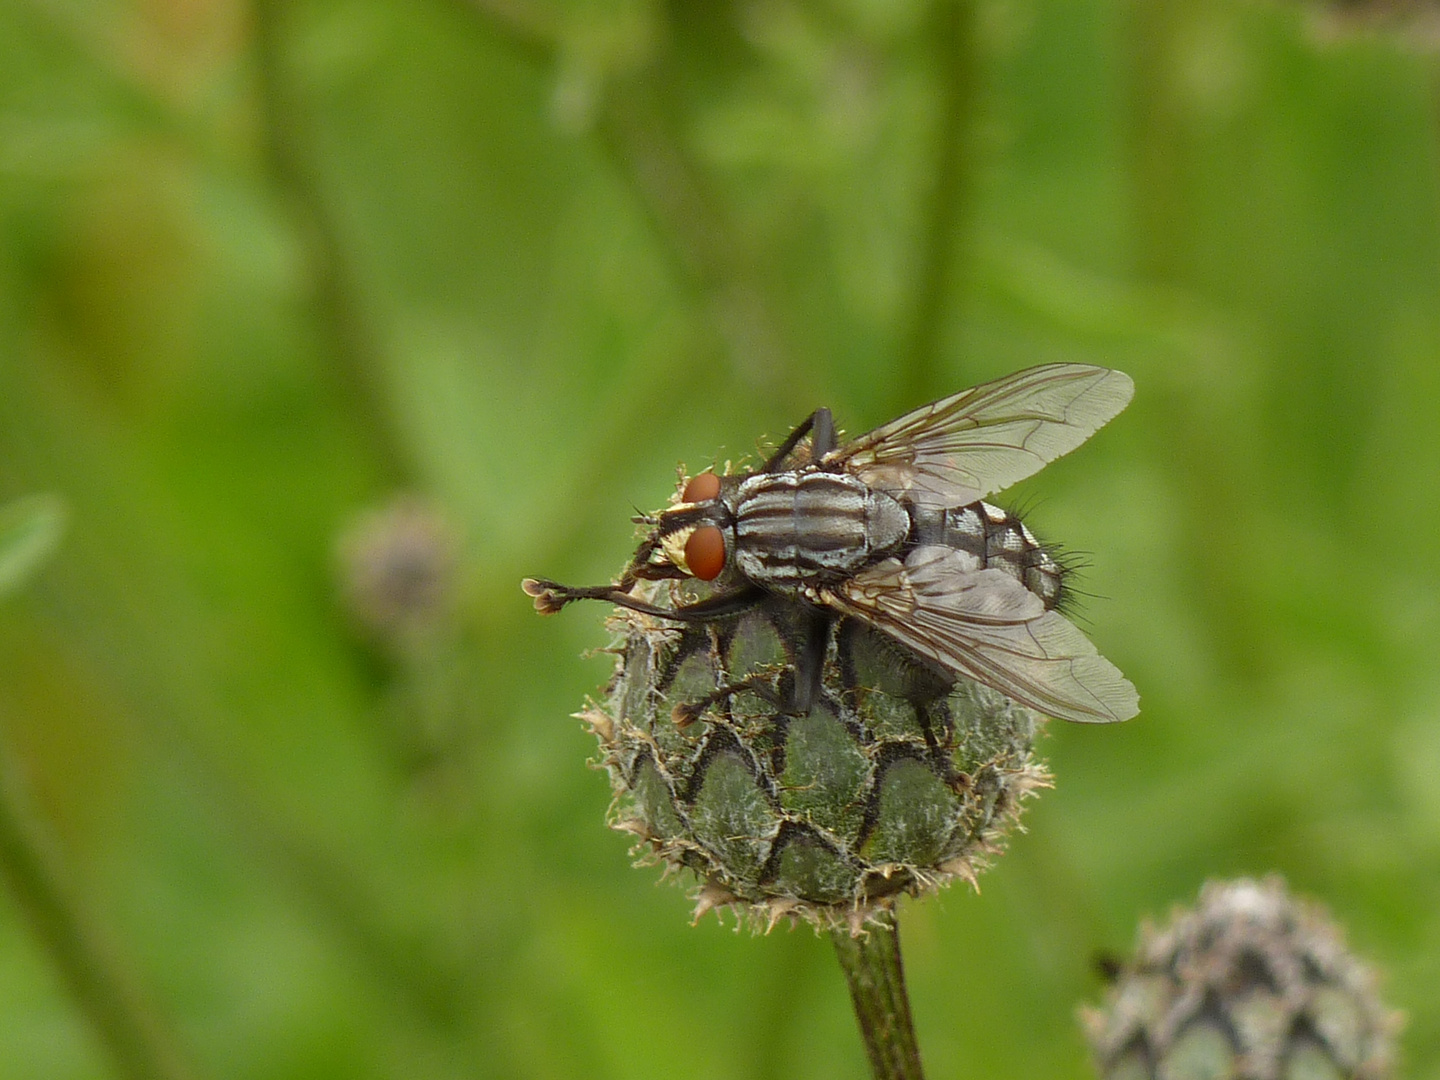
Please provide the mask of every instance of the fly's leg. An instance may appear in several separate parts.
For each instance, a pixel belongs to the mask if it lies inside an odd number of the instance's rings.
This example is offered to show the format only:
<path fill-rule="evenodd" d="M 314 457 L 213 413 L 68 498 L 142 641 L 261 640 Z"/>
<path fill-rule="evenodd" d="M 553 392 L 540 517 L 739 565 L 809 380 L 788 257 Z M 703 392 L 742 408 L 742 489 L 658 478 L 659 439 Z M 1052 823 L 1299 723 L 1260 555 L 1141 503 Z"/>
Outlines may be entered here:
<path fill-rule="evenodd" d="M 769 702 L 771 706 L 778 709 L 782 707 L 782 703 L 762 678 L 756 677 L 720 687 L 696 701 L 678 703 L 672 710 L 672 722 L 679 728 L 684 729 L 696 722 L 706 709 L 736 693 L 748 691 Z"/>
<path fill-rule="evenodd" d="M 627 590 L 637 581 L 685 580 L 692 576 L 679 568 L 669 564 L 657 564 L 647 563 L 629 570 L 616 587 Z"/>
<path fill-rule="evenodd" d="M 857 704 L 857 694 L 860 683 L 860 678 L 854 656 L 854 638 L 859 631 L 857 622 L 853 618 L 842 617 L 838 622 L 835 633 L 836 639 L 836 654 L 843 695 L 852 706 Z"/>
<path fill-rule="evenodd" d="M 741 690 L 750 689 L 761 695 L 777 709 L 791 715 L 803 716 L 809 713 L 814 704 L 822 695 L 824 664 L 834 618 L 822 610 L 800 604 L 793 617 L 787 617 L 775 626 L 787 643 L 787 651 L 791 658 L 791 680 L 788 689 L 778 696 L 761 684 L 749 679 L 720 687 L 714 694 L 719 697 Z M 708 702 L 686 710 L 692 720 L 707 706 Z"/>
<path fill-rule="evenodd" d="M 954 746 L 954 721 L 943 698 L 938 698 L 928 703 L 916 702 L 917 717 L 931 761 L 939 771 L 946 784 L 959 794 L 963 794 L 970 788 L 971 778 L 956 768 L 952 754 Z M 943 743 L 937 740 L 935 730 L 937 718 L 943 728 L 945 737 Z"/>
<path fill-rule="evenodd" d="M 891 677 L 899 676 L 900 684 L 886 687 L 887 692 L 900 691 L 902 696 L 914 705 L 919 726 L 930 762 L 948 786 L 963 795 L 969 788 L 972 779 L 954 764 L 955 723 L 945 699 L 954 681 L 943 679 L 919 666 L 904 669 L 905 660 L 899 658 Z M 854 619 L 843 618 L 836 633 L 837 657 L 843 690 L 851 705 L 858 708 L 862 680 L 855 653 L 860 635 L 864 632 L 862 624 Z M 937 722 L 944 739 L 936 738 Z"/>
<path fill-rule="evenodd" d="M 659 537 L 653 533 L 640 544 L 615 587 L 623 591 L 628 591 L 639 578 L 650 578 L 648 571 L 652 569 L 650 558 L 660 545 Z"/>
<path fill-rule="evenodd" d="M 812 416 L 811 454 L 813 460 L 817 460 L 836 448 L 836 434 L 832 415 L 829 409 L 821 407 Z"/>
<path fill-rule="evenodd" d="M 613 585 L 571 587 L 545 579 L 525 578 L 521 588 L 534 599 L 536 611 L 551 615 L 576 600 L 601 600 L 657 618 L 685 623 L 704 623 L 740 614 L 765 602 L 769 595 L 758 586 L 748 585 L 692 603 L 671 608 L 648 603 L 632 596 Z M 786 711 L 798 715 L 807 714 L 821 691 L 824 662 L 832 620 L 825 612 L 813 609 L 806 612 L 794 661 L 794 681 Z M 740 689 L 757 689 L 750 682 L 743 682 L 718 689 L 715 693 L 722 696 Z M 692 719 L 710 703 L 708 699 L 697 707 L 685 706 Z"/>
<path fill-rule="evenodd" d="M 831 624 L 831 617 L 819 610 L 807 613 L 802 639 L 796 652 L 794 672 L 794 684 L 790 711 L 797 715 L 808 714 L 814 701 L 819 697 L 822 683 L 823 667 Z"/>
<path fill-rule="evenodd" d="M 524 578 L 521 583 L 522 590 L 534 599 L 535 609 L 542 614 L 554 614 L 573 601 L 589 599 L 602 600 L 646 614 L 686 622 L 702 622 L 746 610 L 764 594 L 758 587 L 748 585 L 728 593 L 712 596 L 695 604 L 668 609 L 649 604 L 628 595 L 638 580 L 682 579 L 689 576 L 677 567 L 650 562 L 651 557 L 660 546 L 659 536 L 653 535 L 642 541 L 617 583 L 590 587 L 571 587 L 546 579 Z"/>
<path fill-rule="evenodd" d="M 812 461 L 834 449 L 835 437 L 833 420 L 830 410 L 822 407 L 814 412 L 797 426 L 762 466 L 758 472 L 769 473 L 777 471 L 780 465 L 806 435 L 812 433 Z"/>
<path fill-rule="evenodd" d="M 526 578 L 521 582 L 524 592 L 534 599 L 536 610 L 542 614 L 554 614 L 573 601 L 591 599 L 604 601 L 655 617 L 682 622 L 705 622 L 741 613 L 757 605 L 767 595 L 757 586 L 747 585 L 727 593 L 718 594 L 694 603 L 671 608 L 650 604 L 633 597 L 614 584 L 589 587 L 570 587 L 545 579 Z"/>
<path fill-rule="evenodd" d="M 796 650 L 794 666 L 794 680 L 786 702 L 774 692 L 761 676 L 723 685 L 697 701 L 677 704 L 672 711 L 672 719 L 678 727 L 684 728 L 695 722 L 707 708 L 735 693 L 749 691 L 766 700 L 772 707 L 794 715 L 807 715 L 821 692 L 823 665 L 831 623 L 830 617 L 821 611 L 807 615 L 803 639 Z"/>

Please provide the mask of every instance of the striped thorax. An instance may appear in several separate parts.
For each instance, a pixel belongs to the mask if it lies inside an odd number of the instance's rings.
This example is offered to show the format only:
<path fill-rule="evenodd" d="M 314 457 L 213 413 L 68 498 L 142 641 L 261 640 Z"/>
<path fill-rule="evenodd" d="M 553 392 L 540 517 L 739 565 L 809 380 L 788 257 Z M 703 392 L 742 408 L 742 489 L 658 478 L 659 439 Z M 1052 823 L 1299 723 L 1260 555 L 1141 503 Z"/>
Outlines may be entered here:
<path fill-rule="evenodd" d="M 740 571 L 750 580 L 776 591 L 795 592 L 804 584 L 838 580 L 853 574 L 876 558 L 900 548 L 910 530 L 910 517 L 900 503 L 888 495 L 874 490 L 854 476 L 835 473 L 794 471 L 752 475 L 739 485 L 735 507 L 735 557 Z"/>

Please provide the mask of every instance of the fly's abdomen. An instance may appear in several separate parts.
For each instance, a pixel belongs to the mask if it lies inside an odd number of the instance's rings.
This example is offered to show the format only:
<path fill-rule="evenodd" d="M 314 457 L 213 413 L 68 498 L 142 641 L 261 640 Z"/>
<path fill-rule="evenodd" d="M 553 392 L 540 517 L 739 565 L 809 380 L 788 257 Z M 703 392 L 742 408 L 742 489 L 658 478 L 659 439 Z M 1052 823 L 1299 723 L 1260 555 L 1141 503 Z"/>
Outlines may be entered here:
<path fill-rule="evenodd" d="M 975 569 L 997 568 L 1016 578 L 1043 601 L 1047 609 L 1056 607 L 1062 597 L 1065 569 L 1017 517 L 1001 508 L 981 501 L 962 507 L 946 509 L 915 508 L 912 513 L 914 519 L 913 540 L 917 545 L 942 544 L 972 556 Z"/>
<path fill-rule="evenodd" d="M 903 542 L 910 528 L 909 516 L 896 500 L 873 490 L 858 479 L 843 474 L 792 472 L 756 475 L 744 481 L 739 489 L 735 513 L 736 561 L 742 573 L 756 583 L 782 591 L 818 581 L 834 581 L 854 573 L 879 554 L 894 550 Z"/>

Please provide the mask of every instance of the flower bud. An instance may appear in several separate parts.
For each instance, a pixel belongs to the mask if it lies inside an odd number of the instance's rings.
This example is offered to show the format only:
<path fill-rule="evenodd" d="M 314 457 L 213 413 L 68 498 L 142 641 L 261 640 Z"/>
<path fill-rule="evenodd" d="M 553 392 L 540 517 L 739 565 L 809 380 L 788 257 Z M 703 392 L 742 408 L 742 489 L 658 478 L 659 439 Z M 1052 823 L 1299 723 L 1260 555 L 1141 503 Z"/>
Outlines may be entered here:
<path fill-rule="evenodd" d="M 1400 1016 L 1384 1008 L 1376 994 L 1374 974 L 1345 948 L 1340 930 L 1316 907 L 1290 897 L 1280 878 L 1206 883 L 1194 909 L 1176 910 L 1166 928 L 1143 927 L 1135 957 L 1123 966 L 1102 1007 L 1081 1012 L 1099 1075 L 1107 1080 L 1195 1080 L 1224 1077 L 1246 1080 L 1377 1080 L 1392 1076 L 1393 1042 Z"/>
<path fill-rule="evenodd" d="M 854 621 L 840 621 L 828 642 L 820 694 L 803 715 L 790 711 L 804 611 L 780 602 L 723 622 L 681 626 L 621 608 L 611 618 L 618 664 L 602 701 L 581 714 L 595 731 L 616 795 L 611 824 L 638 837 L 637 852 L 671 870 L 689 869 L 700 881 L 697 913 L 726 904 L 768 926 L 783 916 L 804 918 L 820 926 L 858 925 L 876 904 L 932 890 L 958 877 L 973 881 L 1019 816 L 1022 800 L 1048 783 L 1048 774 L 1031 753 L 1039 717 L 993 690 L 935 672 L 889 638 Z M 645 583 L 637 593 L 666 606 L 685 601 L 694 584 Z"/>
<path fill-rule="evenodd" d="M 1316 33 L 1322 40 L 1337 41 L 1375 32 L 1382 33 L 1401 45 L 1419 51 L 1433 52 L 1440 44 L 1440 3 L 1435 0 L 1311 0 L 1312 20 Z"/>
<path fill-rule="evenodd" d="M 441 510 L 414 496 L 401 496 L 380 507 L 358 516 L 342 533 L 337 544 L 340 584 L 347 609 L 370 634 L 388 645 L 401 646 L 444 625 L 454 609 L 459 576 L 460 531 Z"/>

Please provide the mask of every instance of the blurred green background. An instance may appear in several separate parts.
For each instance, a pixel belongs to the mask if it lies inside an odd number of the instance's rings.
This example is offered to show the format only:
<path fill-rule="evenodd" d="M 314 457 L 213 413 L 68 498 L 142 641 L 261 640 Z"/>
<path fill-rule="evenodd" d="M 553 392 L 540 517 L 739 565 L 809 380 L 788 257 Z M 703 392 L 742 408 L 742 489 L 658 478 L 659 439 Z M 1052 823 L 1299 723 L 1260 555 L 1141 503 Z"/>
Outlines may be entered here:
<path fill-rule="evenodd" d="M 541 621 L 516 585 L 524 574 L 607 580 L 631 552 L 634 509 L 663 505 L 677 465 L 739 459 L 823 402 L 855 433 L 928 399 L 1040 361 L 1100 362 L 1135 377 L 1135 404 L 1089 444 L 1013 493 L 1039 534 L 1087 554 L 1085 625 L 1142 693 L 1142 716 L 1114 729 L 1053 724 L 1044 748 L 1058 779 L 976 896 L 960 888 L 901 911 L 919 1041 L 933 1077 L 1081 1078 L 1090 1074 L 1073 1009 L 1100 992 L 1091 962 L 1212 876 L 1279 871 L 1348 925 L 1353 944 L 1386 970 L 1389 1002 L 1408 1011 L 1405 1076 L 1440 1077 L 1440 65 L 1407 26 L 1354 28 L 1261 0 L 653 0 L 3 0 L 0 4 L 0 504 L 36 492 L 64 497 L 68 532 L 46 566 L 0 606 L 0 745 L 18 799 L 153 1034 L 193 1077 L 857 1078 L 867 1071 L 831 946 L 805 929 L 753 938 L 712 917 L 692 929 L 685 892 L 629 866 L 628 839 L 603 827 L 609 789 L 574 712 L 607 674 L 600 605 Z M 92 995 L 76 995 L 14 892 L 0 902 L 0 1077 L 116 1076 Z M 427 620 L 366 627 L 341 579 L 375 557 L 373 511 L 410 492 L 408 542 L 456 583 Z"/>

